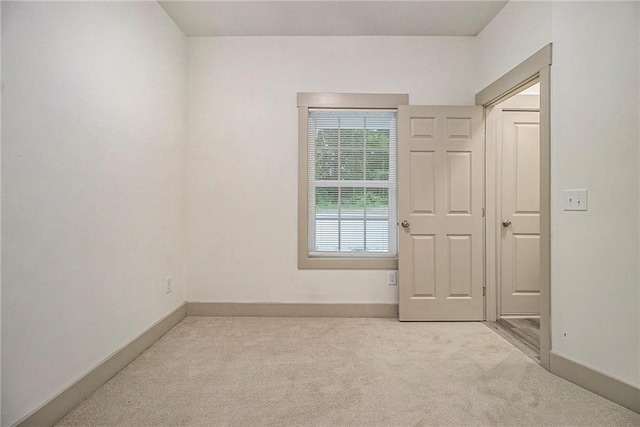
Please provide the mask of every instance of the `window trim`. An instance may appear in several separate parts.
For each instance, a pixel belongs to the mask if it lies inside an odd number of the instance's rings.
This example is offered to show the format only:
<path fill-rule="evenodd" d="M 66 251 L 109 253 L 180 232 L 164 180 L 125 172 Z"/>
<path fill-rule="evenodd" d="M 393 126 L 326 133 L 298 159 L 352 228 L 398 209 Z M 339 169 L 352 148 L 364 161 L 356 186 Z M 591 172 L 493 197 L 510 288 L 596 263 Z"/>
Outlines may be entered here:
<path fill-rule="evenodd" d="M 363 109 L 397 109 L 399 105 L 408 105 L 409 99 L 408 94 L 357 94 L 335 93 L 297 93 L 298 117 L 298 248 L 298 269 L 380 269 L 393 270 L 398 268 L 398 257 L 309 257 L 308 250 L 308 179 L 307 159 L 308 117 L 309 109 L 316 108 L 338 109 L 342 108 Z"/>

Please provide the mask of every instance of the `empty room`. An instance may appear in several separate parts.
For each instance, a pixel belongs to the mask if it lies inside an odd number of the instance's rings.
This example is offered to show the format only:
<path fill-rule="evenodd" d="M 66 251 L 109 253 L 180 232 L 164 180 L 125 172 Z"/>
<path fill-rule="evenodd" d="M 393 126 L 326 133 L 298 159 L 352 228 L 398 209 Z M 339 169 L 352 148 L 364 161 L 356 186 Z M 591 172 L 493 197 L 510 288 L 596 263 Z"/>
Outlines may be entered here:
<path fill-rule="evenodd" d="M 640 425 L 640 1 L 282 1 L 0 1 L 1 42 L 1 143 L 0 426 L 411 425 Z"/>

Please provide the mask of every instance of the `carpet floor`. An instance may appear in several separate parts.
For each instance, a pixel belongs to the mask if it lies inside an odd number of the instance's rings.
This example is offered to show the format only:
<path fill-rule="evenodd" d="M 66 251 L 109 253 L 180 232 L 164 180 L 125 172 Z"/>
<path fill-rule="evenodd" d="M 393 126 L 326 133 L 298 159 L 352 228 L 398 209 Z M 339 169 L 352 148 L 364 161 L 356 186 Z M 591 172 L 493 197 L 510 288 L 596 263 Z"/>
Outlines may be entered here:
<path fill-rule="evenodd" d="M 640 426 L 640 415 L 596 395 L 549 373 L 481 323 L 402 323 L 392 319 L 262 318 L 187 317 L 173 329 L 59 422 L 58 426 L 316 426 L 324 425 L 367 426 L 441 425 L 446 426 L 494 425 L 515 426 Z"/>

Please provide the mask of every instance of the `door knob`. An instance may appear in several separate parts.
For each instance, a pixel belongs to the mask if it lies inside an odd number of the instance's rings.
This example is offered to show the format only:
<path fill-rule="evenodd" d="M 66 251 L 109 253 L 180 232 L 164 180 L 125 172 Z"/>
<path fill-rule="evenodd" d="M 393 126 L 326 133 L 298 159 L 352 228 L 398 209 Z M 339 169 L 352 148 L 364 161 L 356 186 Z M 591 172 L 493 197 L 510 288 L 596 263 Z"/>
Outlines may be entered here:
<path fill-rule="evenodd" d="M 404 220 L 401 222 L 401 226 L 404 228 L 408 228 L 410 225 L 410 223 L 408 221 Z"/>
<path fill-rule="evenodd" d="M 502 222 L 502 226 L 505 228 L 509 227 L 510 225 L 511 227 L 512 222 L 509 220 L 503 220 Z"/>

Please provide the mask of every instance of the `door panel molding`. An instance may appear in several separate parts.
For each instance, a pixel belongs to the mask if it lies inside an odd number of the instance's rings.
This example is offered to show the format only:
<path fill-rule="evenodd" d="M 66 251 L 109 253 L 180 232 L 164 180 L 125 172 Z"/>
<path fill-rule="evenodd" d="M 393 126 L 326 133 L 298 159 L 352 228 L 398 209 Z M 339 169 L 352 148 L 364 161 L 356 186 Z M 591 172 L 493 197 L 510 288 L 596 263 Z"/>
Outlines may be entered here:
<path fill-rule="evenodd" d="M 502 156 L 499 166 L 501 170 L 501 176 L 496 193 L 496 204 L 500 212 L 499 221 L 507 220 L 512 224 L 507 227 L 502 227 L 497 245 L 497 256 L 500 268 L 496 282 L 500 290 L 498 312 L 499 316 L 510 315 L 522 316 L 529 315 L 539 316 L 539 138 L 539 113 L 535 111 L 520 111 L 513 109 L 505 110 L 502 103 L 496 107 L 501 123 L 496 144 Z M 532 97 L 538 99 L 537 95 L 519 95 L 511 98 L 516 106 L 519 99 L 526 105 L 528 99 Z"/>
<path fill-rule="evenodd" d="M 483 240 L 484 218 L 484 148 L 482 108 L 471 106 L 400 106 L 398 110 L 398 195 L 399 221 L 407 223 L 399 231 L 399 319 L 405 321 L 484 320 L 484 244 Z"/>

